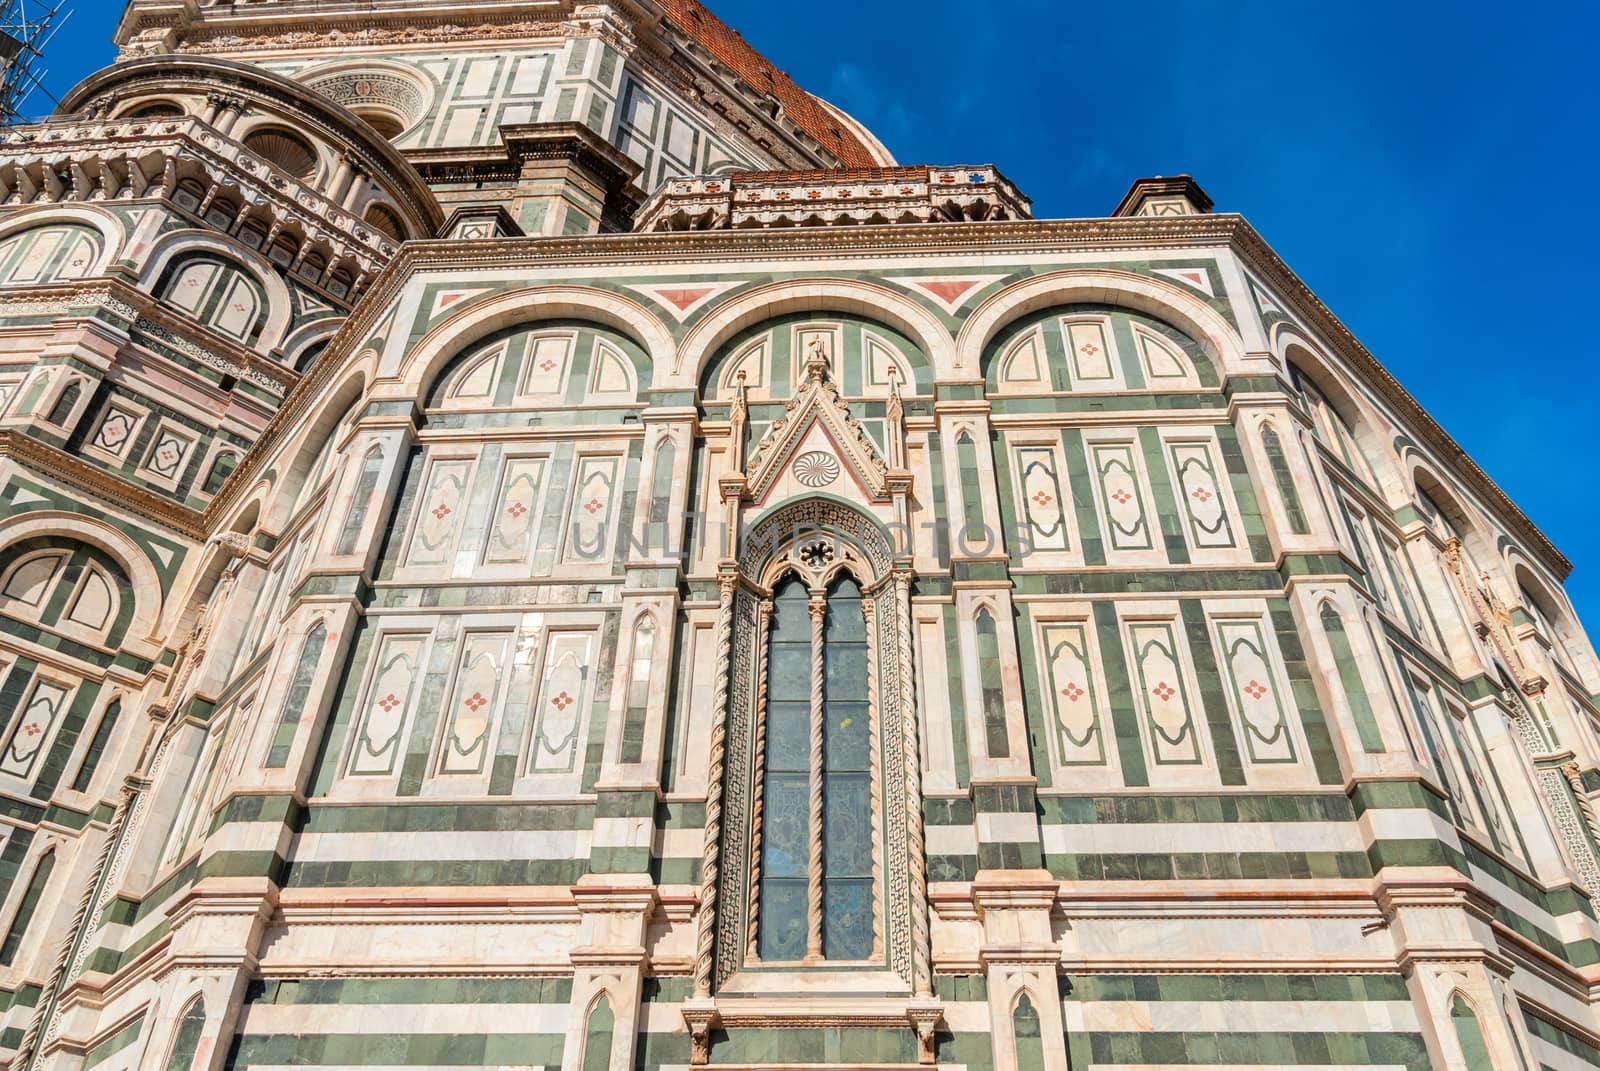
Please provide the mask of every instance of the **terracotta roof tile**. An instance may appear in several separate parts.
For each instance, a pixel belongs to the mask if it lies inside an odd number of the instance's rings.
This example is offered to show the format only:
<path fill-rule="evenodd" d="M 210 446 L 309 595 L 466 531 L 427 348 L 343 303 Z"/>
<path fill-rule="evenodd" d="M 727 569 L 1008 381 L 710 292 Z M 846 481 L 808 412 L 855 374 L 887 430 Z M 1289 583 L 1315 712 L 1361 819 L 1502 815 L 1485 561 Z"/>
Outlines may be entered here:
<path fill-rule="evenodd" d="M 662 0 L 669 19 L 748 85 L 777 99 L 788 118 L 849 167 L 874 167 L 877 162 L 869 148 L 825 107 L 765 58 L 738 33 L 720 20 L 697 0 Z"/>

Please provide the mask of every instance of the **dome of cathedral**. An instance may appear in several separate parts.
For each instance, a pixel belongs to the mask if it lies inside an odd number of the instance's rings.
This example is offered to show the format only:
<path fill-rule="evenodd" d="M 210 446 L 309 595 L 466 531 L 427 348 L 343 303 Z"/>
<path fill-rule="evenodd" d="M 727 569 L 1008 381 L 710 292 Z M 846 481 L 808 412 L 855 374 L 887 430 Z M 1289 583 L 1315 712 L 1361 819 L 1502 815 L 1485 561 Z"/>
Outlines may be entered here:
<path fill-rule="evenodd" d="M 893 166 L 894 161 L 879 141 L 857 121 L 834 106 L 807 92 L 697 0 L 664 0 L 668 18 L 744 82 L 776 101 L 785 115 L 847 167 Z"/>

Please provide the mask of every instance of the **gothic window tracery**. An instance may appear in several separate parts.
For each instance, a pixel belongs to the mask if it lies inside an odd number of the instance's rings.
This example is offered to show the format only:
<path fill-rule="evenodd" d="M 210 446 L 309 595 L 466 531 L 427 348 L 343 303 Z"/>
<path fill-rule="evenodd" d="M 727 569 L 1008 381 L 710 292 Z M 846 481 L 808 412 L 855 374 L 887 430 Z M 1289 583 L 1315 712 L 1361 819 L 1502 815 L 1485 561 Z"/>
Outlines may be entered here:
<path fill-rule="evenodd" d="M 778 586 L 770 602 L 768 633 L 768 691 L 764 713 L 767 743 L 764 764 L 759 955 L 764 962 L 864 961 L 872 956 L 874 945 L 873 823 L 862 818 L 872 813 L 871 715 L 868 693 L 867 611 L 859 583 L 846 572 L 824 586 L 791 573 Z M 831 560 L 820 541 L 799 551 L 802 562 L 824 570 Z"/>
<path fill-rule="evenodd" d="M 915 741 L 907 651 L 900 645 L 909 632 L 909 577 L 895 573 L 886 537 L 868 517 L 832 500 L 807 499 L 782 508 L 753 527 L 745 540 L 740 582 L 727 594 L 733 610 L 728 695 L 728 773 L 715 970 L 723 981 L 747 965 L 767 970 L 802 970 L 826 965 L 912 976 L 908 829 L 907 740 Z"/>

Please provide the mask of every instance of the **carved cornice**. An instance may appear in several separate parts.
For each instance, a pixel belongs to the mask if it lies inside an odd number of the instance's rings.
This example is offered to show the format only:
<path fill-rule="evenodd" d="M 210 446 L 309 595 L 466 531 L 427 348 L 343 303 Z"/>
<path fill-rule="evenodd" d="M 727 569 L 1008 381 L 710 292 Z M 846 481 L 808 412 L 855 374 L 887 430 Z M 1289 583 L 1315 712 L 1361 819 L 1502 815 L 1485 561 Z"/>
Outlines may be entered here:
<path fill-rule="evenodd" d="M 755 172 L 671 179 L 640 211 L 633 228 L 637 231 L 673 231 L 839 225 L 849 226 L 1031 219 L 1031 201 L 992 164 L 954 167 L 909 167 L 854 170 Z"/>
<path fill-rule="evenodd" d="M 157 304 L 151 304 L 133 326 L 133 333 L 157 341 L 221 372 L 282 393 L 287 393 L 299 379 L 293 371 L 243 347 L 231 344 L 214 335 L 206 337 L 203 344 L 187 336 L 194 329 L 191 322 Z"/>
<path fill-rule="evenodd" d="M 47 203 L 48 190 L 30 197 L 24 183 L 34 185 L 33 174 L 40 169 L 74 168 L 100 201 L 172 196 L 166 185 L 172 178 L 191 178 L 198 170 L 210 184 L 236 189 L 251 210 L 267 214 L 276 227 L 295 224 L 310 242 L 325 241 L 332 258 L 354 260 L 363 270 L 375 272 L 395 253 L 396 243 L 316 191 L 287 176 L 197 118 L 149 120 L 57 122 L 10 129 L 0 143 L 0 196 L 21 197 L 25 204 Z M 88 194 L 64 188 L 52 201 L 90 200 Z"/>
<path fill-rule="evenodd" d="M 556 40 L 563 36 L 563 24 L 557 20 L 533 19 L 506 21 L 493 19 L 491 13 L 466 14 L 457 9 L 452 21 L 430 26 L 409 25 L 403 16 L 375 17 L 371 22 L 350 16 L 333 23 L 302 20 L 285 25 L 282 21 L 260 23 L 226 22 L 189 30 L 175 51 L 182 53 L 236 53 L 362 49 L 403 45 Z M 129 41 L 122 49 L 122 55 L 142 55 Z M 258 26 L 261 32 L 248 32 Z"/>
<path fill-rule="evenodd" d="M 500 126 L 501 145 L 430 149 L 408 152 L 408 159 L 427 180 L 438 185 L 474 183 L 512 183 L 525 175 L 525 164 L 556 161 L 570 162 L 599 187 L 604 203 L 604 218 L 612 232 L 625 230 L 645 195 L 634 182 L 640 173 L 639 165 L 587 126 L 575 123 L 539 123 Z"/>
<path fill-rule="evenodd" d="M 131 340 L 138 344 L 137 334 L 156 340 L 220 372 L 287 394 L 300 377 L 293 371 L 256 352 L 233 343 L 160 305 L 151 295 L 112 277 L 79 284 L 8 290 L 0 300 L 0 323 L 15 318 L 38 316 L 66 317 L 80 310 L 103 308 L 124 321 Z"/>
<path fill-rule="evenodd" d="M 124 480 L 57 448 L 14 430 L 0 431 L 0 458 L 12 459 L 42 475 L 76 488 L 99 501 L 112 503 L 175 534 L 197 541 L 205 540 L 208 527 L 206 516 Z"/>

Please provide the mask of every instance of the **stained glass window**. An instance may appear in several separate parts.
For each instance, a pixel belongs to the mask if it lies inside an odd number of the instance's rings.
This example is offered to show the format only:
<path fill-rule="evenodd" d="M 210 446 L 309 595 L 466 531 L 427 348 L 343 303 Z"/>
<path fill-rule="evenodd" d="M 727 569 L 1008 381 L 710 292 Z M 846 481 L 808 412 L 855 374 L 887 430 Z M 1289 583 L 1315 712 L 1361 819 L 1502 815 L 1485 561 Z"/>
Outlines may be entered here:
<path fill-rule="evenodd" d="M 873 956 L 874 928 L 871 714 L 868 698 L 868 634 L 862 589 L 853 579 L 844 576 L 829 590 L 819 638 L 814 633 L 808 588 L 798 579 L 788 579 L 776 589 L 769 637 L 758 953 L 767 962 L 795 962 L 815 954 L 832 961 L 863 961 Z M 811 810 L 814 790 L 819 791 L 822 817 L 820 857 L 813 857 Z M 817 764 L 812 750 L 813 698 L 819 698 L 821 762 Z M 809 894 L 812 874 L 820 877 L 821 903 L 813 905 Z M 812 907 L 820 909 L 820 933 L 811 930 Z M 813 677 L 820 654 L 820 695 L 815 691 Z"/>
<path fill-rule="evenodd" d="M 762 959 L 772 961 L 799 961 L 806 953 L 809 850 L 811 634 L 806 587 L 797 579 L 789 578 L 776 591 L 770 634 L 762 834 L 759 952 Z"/>
<path fill-rule="evenodd" d="M 871 956 L 873 932 L 871 861 L 871 780 L 868 691 L 867 638 L 861 591 L 851 579 L 841 579 L 830 593 L 824 633 L 824 834 L 823 955 L 829 960 L 863 960 Z"/>

